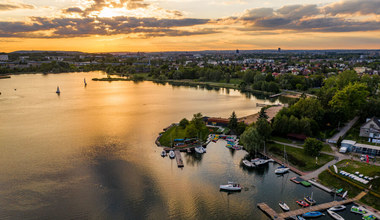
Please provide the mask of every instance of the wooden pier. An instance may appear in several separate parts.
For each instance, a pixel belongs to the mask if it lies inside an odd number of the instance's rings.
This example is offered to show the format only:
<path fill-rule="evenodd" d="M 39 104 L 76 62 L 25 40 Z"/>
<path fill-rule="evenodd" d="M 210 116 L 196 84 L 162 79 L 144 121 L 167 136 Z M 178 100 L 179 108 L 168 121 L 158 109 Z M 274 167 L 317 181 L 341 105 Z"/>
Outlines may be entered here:
<path fill-rule="evenodd" d="M 259 203 L 258 206 L 262 211 L 272 219 L 281 220 L 292 217 L 293 216 L 301 215 L 308 212 L 324 210 L 329 208 L 335 206 L 341 205 L 354 202 L 361 199 L 366 193 L 368 193 L 363 191 L 354 198 L 340 201 L 334 201 L 313 206 L 311 206 L 307 208 L 302 208 L 288 212 L 278 213 L 271 208 L 265 203 Z"/>
<path fill-rule="evenodd" d="M 270 98 L 274 98 L 282 95 L 284 93 L 279 93 L 277 94 L 275 94 L 268 97 Z"/>
<path fill-rule="evenodd" d="M 180 167 L 184 167 L 183 161 L 179 150 L 175 150 L 174 152 L 175 152 L 176 157 L 175 157 L 177 162 L 177 166 Z"/>

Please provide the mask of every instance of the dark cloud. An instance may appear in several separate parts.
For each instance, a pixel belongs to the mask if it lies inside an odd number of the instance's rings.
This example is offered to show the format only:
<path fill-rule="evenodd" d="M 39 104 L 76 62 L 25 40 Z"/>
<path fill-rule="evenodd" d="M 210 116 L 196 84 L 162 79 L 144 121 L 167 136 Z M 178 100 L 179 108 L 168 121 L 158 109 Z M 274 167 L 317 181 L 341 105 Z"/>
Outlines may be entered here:
<path fill-rule="evenodd" d="M 5 11 L 19 9 L 33 9 L 36 8 L 32 5 L 26 4 L 0 4 L 0 11 Z"/>
<path fill-rule="evenodd" d="M 176 28 L 193 26 L 198 25 L 205 24 L 210 21 L 207 19 L 195 19 L 191 18 L 177 19 L 140 18 L 119 16 L 120 17 L 106 18 L 95 18 L 91 17 L 83 18 L 54 18 L 32 17 L 30 23 L 22 22 L 0 22 L 0 37 L 24 37 L 47 38 L 81 37 L 96 35 L 137 34 L 142 33 L 148 36 L 172 36 L 195 35 L 213 33 L 217 32 L 215 30 L 205 29 L 198 31 L 185 31 L 177 30 Z"/>
<path fill-rule="evenodd" d="M 72 8 L 67 8 L 63 10 L 63 12 L 68 14 L 69 13 L 83 13 L 83 10 L 78 7 L 70 7 Z"/>
<path fill-rule="evenodd" d="M 219 23 L 235 21 L 234 22 L 241 23 L 246 26 L 246 31 L 267 31 L 284 30 L 300 32 L 341 32 L 364 31 L 371 31 L 380 30 L 380 22 L 375 20 L 365 21 L 357 19 L 355 21 L 355 17 L 345 18 L 341 16 L 334 16 L 338 14 L 349 13 L 359 13 L 363 15 L 378 13 L 380 9 L 380 1 L 378 0 L 371 2 L 364 0 L 363 2 L 353 1 L 348 1 L 330 5 L 323 7 L 317 7 L 317 5 L 292 5 L 284 6 L 276 10 L 269 8 L 258 8 L 246 10 L 244 14 L 239 17 L 232 17 L 222 20 L 218 20 Z M 238 29 L 243 31 L 245 29 Z"/>
<path fill-rule="evenodd" d="M 380 1 L 378 0 L 354 0 L 352 1 L 344 1 L 328 5 L 324 7 L 325 13 L 328 14 L 332 15 L 347 14 L 353 14 L 357 13 L 363 15 L 373 14 L 380 15 Z"/>

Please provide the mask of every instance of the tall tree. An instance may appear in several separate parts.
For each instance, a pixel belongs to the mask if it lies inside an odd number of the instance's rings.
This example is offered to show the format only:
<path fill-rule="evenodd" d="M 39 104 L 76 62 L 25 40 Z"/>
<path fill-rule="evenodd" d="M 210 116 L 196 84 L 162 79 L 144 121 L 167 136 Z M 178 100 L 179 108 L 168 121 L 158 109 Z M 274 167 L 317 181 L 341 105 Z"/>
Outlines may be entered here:
<path fill-rule="evenodd" d="M 257 152 L 259 148 L 261 142 L 261 138 L 257 131 L 257 129 L 253 126 L 249 126 L 240 137 L 242 142 L 244 145 L 246 150 L 251 153 Z"/>
<path fill-rule="evenodd" d="M 259 120 L 261 118 L 268 119 L 269 117 L 266 113 L 264 108 L 261 108 L 260 112 L 259 113 L 259 118 L 258 116 Z"/>
<path fill-rule="evenodd" d="M 262 140 L 265 142 L 270 138 L 272 131 L 272 129 L 269 123 L 266 119 L 262 118 L 259 118 L 256 123 L 255 126 L 258 133 Z"/>
<path fill-rule="evenodd" d="M 307 138 L 305 141 L 304 146 L 303 144 L 305 154 L 312 156 L 318 156 L 320 152 L 323 147 L 323 143 L 320 141 L 314 138 Z"/>
<path fill-rule="evenodd" d="M 234 111 L 233 111 L 229 119 L 229 121 L 228 128 L 229 128 L 236 133 L 236 132 L 238 125 L 238 120 L 236 115 Z"/>
<path fill-rule="evenodd" d="M 365 84 L 363 83 L 357 83 L 351 84 L 351 83 L 345 87 L 337 92 L 329 103 L 333 110 L 336 114 L 341 116 L 340 120 L 347 120 L 353 117 L 357 112 L 357 111 L 361 109 L 366 102 L 366 99 L 369 93 Z"/>

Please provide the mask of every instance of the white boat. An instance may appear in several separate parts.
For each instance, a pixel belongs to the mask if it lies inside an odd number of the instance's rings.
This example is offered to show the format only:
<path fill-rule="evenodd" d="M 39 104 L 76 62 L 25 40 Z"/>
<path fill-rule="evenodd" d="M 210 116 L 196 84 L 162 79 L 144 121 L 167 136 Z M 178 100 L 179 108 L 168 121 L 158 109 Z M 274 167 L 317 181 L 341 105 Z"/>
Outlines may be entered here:
<path fill-rule="evenodd" d="M 164 149 L 161 153 L 161 156 L 164 157 L 167 155 L 166 151 Z"/>
<path fill-rule="evenodd" d="M 204 153 L 204 148 L 202 147 L 195 147 L 194 149 L 197 153 L 202 154 Z"/>
<path fill-rule="evenodd" d="M 201 148 L 203 151 L 203 153 L 206 153 L 206 149 L 205 148 L 201 146 Z"/>
<path fill-rule="evenodd" d="M 257 166 L 263 165 L 268 163 L 268 160 L 263 159 L 259 159 L 253 163 Z"/>
<path fill-rule="evenodd" d="M 289 171 L 290 168 L 287 167 L 283 164 L 275 170 L 275 174 L 283 174 Z M 285 148 L 285 144 L 284 146 L 284 161 L 287 161 L 286 151 Z"/>
<path fill-rule="evenodd" d="M 275 174 L 283 174 L 289 171 L 290 168 L 286 167 L 283 165 L 279 167 L 275 170 Z"/>
<path fill-rule="evenodd" d="M 334 219 L 339 220 L 344 220 L 344 218 L 338 214 L 333 211 L 329 210 L 327 210 L 328 214 Z"/>
<path fill-rule="evenodd" d="M 175 154 L 173 150 L 170 150 L 169 153 L 169 157 L 171 158 L 175 158 Z"/>
<path fill-rule="evenodd" d="M 342 195 L 342 198 L 345 198 L 347 195 L 348 191 L 344 191 L 346 192 Z"/>
<path fill-rule="evenodd" d="M 56 93 L 59 94 L 60 94 L 60 90 L 58 85 L 57 88 Z"/>
<path fill-rule="evenodd" d="M 242 161 L 245 166 L 248 167 L 255 167 L 255 165 L 249 161 L 248 160 L 244 160 Z"/>
<path fill-rule="evenodd" d="M 339 206 L 335 206 L 328 209 L 328 210 L 336 212 L 334 211 L 341 211 L 347 208 L 345 207 L 347 206 L 341 205 L 337 205 Z"/>
<path fill-rule="evenodd" d="M 220 185 L 220 190 L 235 191 L 241 191 L 241 187 L 240 184 L 239 184 L 232 182 L 228 182 L 228 184 L 226 185 Z"/>
<path fill-rule="evenodd" d="M 283 202 L 279 202 L 279 206 L 285 211 L 289 211 L 290 209 L 287 204 Z"/>

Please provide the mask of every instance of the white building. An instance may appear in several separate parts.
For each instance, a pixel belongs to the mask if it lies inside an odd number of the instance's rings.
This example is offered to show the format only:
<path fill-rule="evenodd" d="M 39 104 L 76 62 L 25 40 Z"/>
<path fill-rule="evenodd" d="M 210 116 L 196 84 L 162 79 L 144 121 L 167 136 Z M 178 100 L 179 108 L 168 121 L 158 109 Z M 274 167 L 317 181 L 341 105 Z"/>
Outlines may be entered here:
<path fill-rule="evenodd" d="M 0 55 L 0 61 L 8 61 L 9 57 L 8 59 L 8 55 Z"/>

